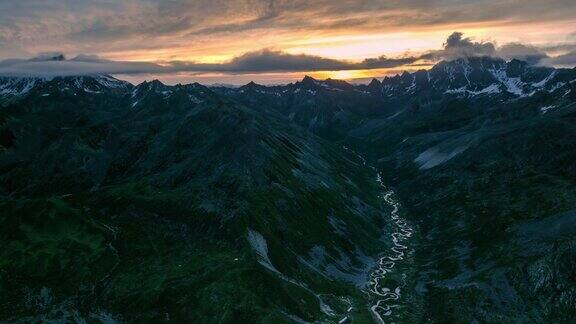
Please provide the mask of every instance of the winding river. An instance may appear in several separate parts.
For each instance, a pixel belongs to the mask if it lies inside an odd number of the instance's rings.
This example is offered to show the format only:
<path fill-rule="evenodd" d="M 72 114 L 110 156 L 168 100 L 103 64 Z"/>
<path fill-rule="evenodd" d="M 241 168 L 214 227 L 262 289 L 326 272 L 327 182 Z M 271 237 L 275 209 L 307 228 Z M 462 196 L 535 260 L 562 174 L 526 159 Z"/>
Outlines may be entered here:
<path fill-rule="evenodd" d="M 391 237 L 393 246 L 390 253 L 380 258 L 377 263 L 376 269 L 370 274 L 370 278 L 368 284 L 369 293 L 374 296 L 370 309 L 375 320 L 379 323 L 385 323 L 384 318 L 394 315 L 394 310 L 400 307 L 399 302 L 401 295 L 401 285 L 395 285 L 395 287 L 390 287 L 385 285 L 387 279 L 394 271 L 397 265 L 405 259 L 406 254 L 412 251 L 408 244 L 409 239 L 413 236 L 414 231 L 407 221 L 399 216 L 400 204 L 395 197 L 394 192 L 386 187 L 383 183 L 381 173 L 377 172 L 376 180 L 382 189 L 382 198 L 392 209 L 390 214 L 392 223 L 394 227 Z M 368 164 L 365 158 L 348 147 L 344 146 L 344 150 L 350 152 L 358 157 L 364 165 L 369 167 L 375 171 L 377 171 L 375 167 Z M 342 320 L 347 320 L 347 317 Z"/>
<path fill-rule="evenodd" d="M 391 216 L 392 223 L 394 227 L 394 231 L 391 235 L 393 246 L 390 253 L 380 258 L 377 264 L 377 268 L 370 274 L 369 290 L 375 297 L 374 301 L 371 305 L 371 311 L 376 321 L 380 323 L 385 323 L 384 318 L 392 316 L 395 310 L 401 306 L 398 303 L 401 297 L 401 286 L 385 286 L 386 278 L 395 271 L 396 266 L 405 259 L 405 255 L 410 251 L 408 244 L 408 240 L 413 234 L 413 229 L 408 222 L 399 216 L 399 212 L 400 204 L 396 199 L 393 191 L 386 188 L 382 181 L 381 174 L 377 173 L 377 179 L 378 183 L 383 189 L 382 199 L 390 206 L 392 207 Z"/>

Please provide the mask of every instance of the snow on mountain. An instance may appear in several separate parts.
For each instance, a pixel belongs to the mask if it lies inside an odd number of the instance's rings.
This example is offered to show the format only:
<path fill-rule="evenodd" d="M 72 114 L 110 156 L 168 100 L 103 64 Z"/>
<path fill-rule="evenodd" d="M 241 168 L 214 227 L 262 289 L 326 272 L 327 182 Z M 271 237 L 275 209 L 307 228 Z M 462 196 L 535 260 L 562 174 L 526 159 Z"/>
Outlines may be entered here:
<path fill-rule="evenodd" d="M 253 82 L 237 88 L 219 86 L 210 88 L 216 92 L 249 101 L 253 101 L 259 98 L 267 98 L 278 103 L 289 102 L 294 96 L 300 100 L 314 100 L 321 97 L 335 102 L 345 100 L 353 101 L 364 100 L 374 102 L 378 100 L 390 101 L 414 98 L 428 100 L 442 96 L 471 97 L 490 97 L 500 100 L 508 100 L 529 97 L 542 91 L 551 93 L 557 91 L 570 92 L 571 85 L 576 79 L 576 70 L 538 67 L 516 60 L 508 62 L 501 59 L 486 57 L 473 57 L 441 62 L 429 70 L 423 70 L 410 73 L 406 72 L 379 80 L 374 79 L 367 85 L 354 85 L 342 80 L 318 80 L 306 75 L 301 81 L 286 85 L 268 86 L 260 85 Z M 205 95 L 210 89 L 199 85 L 187 85 L 167 86 L 156 80 L 135 86 L 110 76 L 93 76 L 57 77 L 53 79 L 24 77 L 0 77 L 0 103 L 5 104 L 24 97 L 35 89 L 43 89 L 42 94 L 50 95 L 51 91 L 66 91 L 76 95 L 82 93 L 101 94 L 110 92 L 131 94 L 131 107 L 137 106 L 144 96 L 157 95 L 166 100 L 181 92 L 186 92 L 187 103 L 198 104 L 205 100 Z M 204 90 L 192 89 L 201 86 Z"/>
<path fill-rule="evenodd" d="M 83 93 L 105 93 L 110 91 L 117 92 L 127 91 L 133 86 L 129 83 L 106 75 L 98 75 L 94 76 L 58 77 L 54 78 L 32 77 L 0 77 L 0 104 L 5 103 L 9 103 L 24 97 L 35 90 L 41 91 L 43 96 L 49 96 L 51 92 L 55 91 L 60 92 L 66 91 L 74 94 Z"/>
<path fill-rule="evenodd" d="M 510 95 L 514 98 L 530 96 L 539 91 L 545 91 L 552 92 L 564 86 L 569 82 L 576 79 L 576 74 L 573 70 L 561 69 L 557 70 L 549 68 L 531 66 L 526 63 L 515 60 L 509 62 L 499 59 L 484 57 L 478 58 L 468 58 L 447 62 L 440 62 L 428 71 L 420 71 L 383 78 L 381 85 L 383 97 L 392 97 L 410 95 L 418 93 L 439 93 L 449 95 L 462 95 L 471 96 L 503 94 Z M 372 92 L 380 85 L 373 82 L 369 86 Z"/>
<path fill-rule="evenodd" d="M 16 99 L 24 96 L 30 92 L 34 87 L 41 83 L 45 81 L 44 79 L 27 77 L 22 78 L 4 77 L 0 77 L 0 104 L 4 102 L 9 102 Z"/>

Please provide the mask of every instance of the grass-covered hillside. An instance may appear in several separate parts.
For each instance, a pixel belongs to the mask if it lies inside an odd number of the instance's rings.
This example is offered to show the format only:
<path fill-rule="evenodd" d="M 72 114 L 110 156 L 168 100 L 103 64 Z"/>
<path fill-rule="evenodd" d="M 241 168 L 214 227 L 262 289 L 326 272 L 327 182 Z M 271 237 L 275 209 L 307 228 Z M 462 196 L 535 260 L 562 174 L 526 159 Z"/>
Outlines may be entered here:
<path fill-rule="evenodd" d="M 23 100 L 2 109 L 0 165 L 0 301 L 0 318 L 7 320 L 93 320 L 227 322 L 265 322 L 339 320 L 345 316 L 369 319 L 362 289 L 375 256 L 382 248 L 380 228 L 383 219 L 378 200 L 374 171 L 364 166 L 358 158 L 270 113 L 260 113 L 237 104 L 199 85 L 168 87 L 156 82 L 113 93 L 95 93 L 71 87 L 66 90 L 48 83 Z"/>

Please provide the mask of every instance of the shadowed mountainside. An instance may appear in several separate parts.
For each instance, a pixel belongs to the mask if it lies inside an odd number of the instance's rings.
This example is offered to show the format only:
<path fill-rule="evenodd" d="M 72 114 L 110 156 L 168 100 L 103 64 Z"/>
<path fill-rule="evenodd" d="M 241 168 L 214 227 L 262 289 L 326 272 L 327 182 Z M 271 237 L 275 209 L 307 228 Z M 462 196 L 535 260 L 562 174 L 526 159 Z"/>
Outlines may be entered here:
<path fill-rule="evenodd" d="M 402 214 L 419 229 L 411 269 L 406 269 L 397 321 L 468 322 L 565 322 L 574 317 L 576 256 L 574 248 L 575 162 L 576 70 L 534 67 L 516 60 L 510 62 L 489 58 L 472 58 L 440 63 L 430 70 L 407 73 L 365 85 L 352 85 L 340 80 L 316 80 L 309 77 L 290 85 L 268 87 L 252 83 L 239 88 L 207 87 L 197 84 L 168 86 L 154 80 L 137 86 L 105 76 L 44 79 L 0 78 L 0 209 L 0 241 L 0 318 L 11 320 L 78 320 L 270 322 L 315 321 L 338 321 L 346 316 L 359 323 L 371 320 L 364 290 L 379 256 L 389 250 L 390 208 L 381 203 L 375 172 L 342 145 L 361 153 L 382 173 L 385 184 L 393 188 L 402 204 Z"/>

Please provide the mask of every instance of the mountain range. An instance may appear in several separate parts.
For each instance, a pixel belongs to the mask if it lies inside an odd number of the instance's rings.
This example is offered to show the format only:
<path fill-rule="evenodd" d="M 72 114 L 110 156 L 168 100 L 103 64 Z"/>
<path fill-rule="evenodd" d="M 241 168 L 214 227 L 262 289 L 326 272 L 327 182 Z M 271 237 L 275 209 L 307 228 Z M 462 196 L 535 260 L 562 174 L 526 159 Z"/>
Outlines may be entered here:
<path fill-rule="evenodd" d="M 33 321 L 144 322 L 172 321 L 241 323 L 342 322 L 364 323 L 379 319 L 369 306 L 380 298 L 367 288 L 382 255 L 398 247 L 394 216 L 398 213 L 415 229 L 403 244 L 410 244 L 394 272 L 383 280 L 387 287 L 397 288 L 395 301 L 383 315 L 396 322 L 567 322 L 576 317 L 576 70 L 534 66 L 519 60 L 506 61 L 489 57 L 472 57 L 437 63 L 433 68 L 354 85 L 341 80 L 307 78 L 289 85 L 263 86 L 252 82 L 238 88 L 192 84 L 168 86 L 157 80 L 134 85 L 107 75 L 46 78 L 0 77 L 0 264 L 0 319 L 10 322 Z M 399 200 L 401 208 L 386 202 L 376 176 Z"/>

